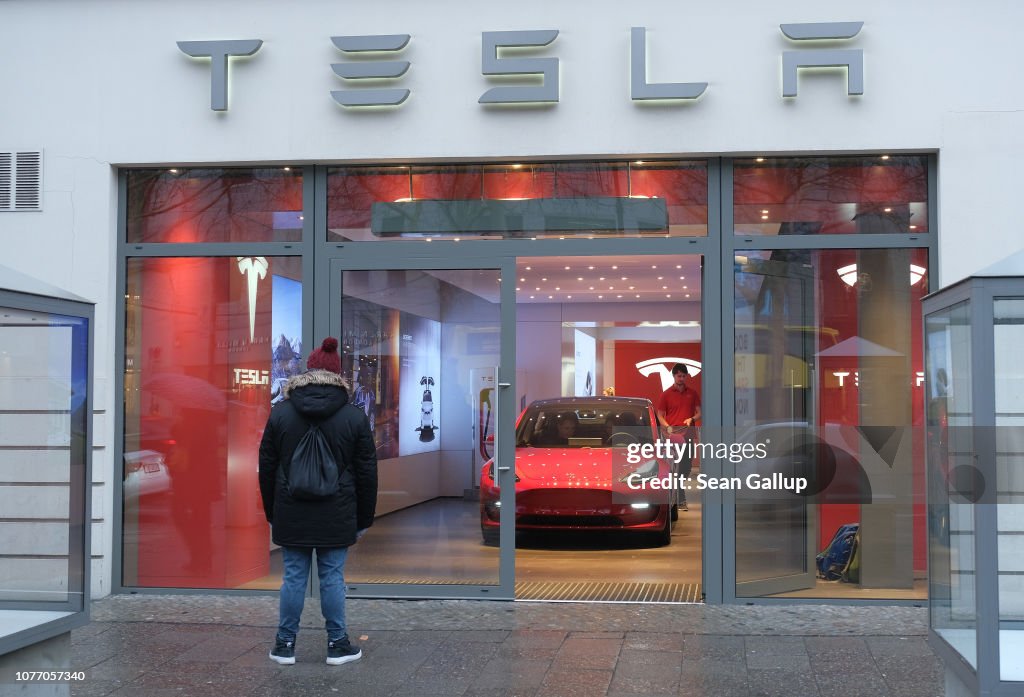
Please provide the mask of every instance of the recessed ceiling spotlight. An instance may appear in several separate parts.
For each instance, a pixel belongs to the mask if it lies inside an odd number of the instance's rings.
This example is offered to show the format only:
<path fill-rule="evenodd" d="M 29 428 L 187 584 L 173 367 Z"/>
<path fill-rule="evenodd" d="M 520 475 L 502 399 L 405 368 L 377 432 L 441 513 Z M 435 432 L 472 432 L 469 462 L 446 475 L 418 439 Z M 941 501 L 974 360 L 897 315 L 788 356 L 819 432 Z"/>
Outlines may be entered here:
<path fill-rule="evenodd" d="M 681 265 L 676 265 L 676 269 L 680 269 L 682 268 Z"/>
<path fill-rule="evenodd" d="M 593 266 L 588 266 L 589 271 L 590 270 L 594 270 L 595 267 Z"/>
<path fill-rule="evenodd" d="M 617 270 L 618 268 L 618 266 L 617 265 L 613 265 L 611 268 L 614 270 Z"/>
<path fill-rule="evenodd" d="M 885 161 L 890 159 L 890 156 L 888 155 L 882 155 L 881 158 L 881 160 Z"/>
<path fill-rule="evenodd" d="M 763 157 L 759 157 L 755 158 L 755 160 L 756 162 L 761 163 L 765 161 L 765 158 Z"/>
<path fill-rule="evenodd" d="M 525 278 L 519 278 L 520 282 L 525 282 Z"/>
<path fill-rule="evenodd" d="M 542 282 L 546 282 L 548 279 L 546 277 L 542 277 Z"/>
<path fill-rule="evenodd" d="M 583 277 L 577 277 L 578 282 L 579 281 L 583 281 L 584 280 Z"/>
<path fill-rule="evenodd" d="M 555 287 L 556 292 L 557 291 L 560 291 L 560 287 Z"/>
<path fill-rule="evenodd" d="M 761 218 L 763 220 L 768 220 L 769 216 L 767 215 L 762 215 Z"/>
<path fill-rule="evenodd" d="M 657 265 L 652 265 L 651 267 L 652 269 L 656 269 L 657 267 Z"/>
<path fill-rule="evenodd" d="M 657 280 L 664 280 L 664 277 L 663 276 L 659 276 L 658 275 Z"/>
<path fill-rule="evenodd" d="M 887 207 L 882 210 L 886 213 L 890 213 L 892 212 L 892 208 L 891 207 Z"/>
<path fill-rule="evenodd" d="M 619 298 L 622 298 L 623 296 L 620 294 L 615 297 Z"/>
<path fill-rule="evenodd" d="M 571 270 L 571 267 L 569 266 L 564 266 L 565 270 Z"/>
<path fill-rule="evenodd" d="M 690 294 L 685 294 L 685 297 L 688 298 L 690 297 Z"/>
<path fill-rule="evenodd" d="M 526 269 L 524 270 L 528 271 L 532 270 L 532 267 L 528 266 L 524 268 Z"/>
<path fill-rule="evenodd" d="M 590 286 L 589 289 L 589 290 L 593 291 L 595 288 L 594 286 Z"/>

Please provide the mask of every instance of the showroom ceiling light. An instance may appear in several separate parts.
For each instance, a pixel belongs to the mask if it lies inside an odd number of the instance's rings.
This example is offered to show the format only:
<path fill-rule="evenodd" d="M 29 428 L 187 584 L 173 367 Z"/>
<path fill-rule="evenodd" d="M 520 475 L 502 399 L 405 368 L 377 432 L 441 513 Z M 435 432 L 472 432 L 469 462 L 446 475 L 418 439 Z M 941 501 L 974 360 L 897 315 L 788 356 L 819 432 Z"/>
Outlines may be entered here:
<path fill-rule="evenodd" d="M 857 264 L 855 263 L 838 268 L 836 271 L 845 284 L 851 287 L 855 286 L 858 280 Z M 912 286 L 916 284 L 923 278 L 927 271 L 924 267 L 914 264 L 910 264 L 909 269 L 909 284 Z"/>

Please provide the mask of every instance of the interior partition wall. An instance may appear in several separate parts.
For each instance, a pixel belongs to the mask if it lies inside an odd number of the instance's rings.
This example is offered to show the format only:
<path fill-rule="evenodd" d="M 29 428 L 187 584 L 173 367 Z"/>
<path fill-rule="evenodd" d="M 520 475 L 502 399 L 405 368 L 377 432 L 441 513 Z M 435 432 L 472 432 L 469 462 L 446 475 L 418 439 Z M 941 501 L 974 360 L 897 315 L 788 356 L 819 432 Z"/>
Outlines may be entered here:
<path fill-rule="evenodd" d="M 926 189 L 887 203 L 883 196 L 902 191 L 873 158 L 777 158 L 766 167 L 761 160 L 643 160 L 283 167 L 127 169 L 120 174 L 119 249 L 119 387 L 125 399 L 117 423 L 122 483 L 115 588 L 138 590 L 174 589 L 275 590 L 281 578 L 254 484 L 254 447 L 277 391 L 318 339 L 331 333 L 347 340 L 346 362 L 356 380 L 353 395 L 377 426 L 379 455 L 395 476 L 382 493 L 386 520 L 437 498 L 427 516 L 433 541 L 458 537 L 472 561 L 438 550 L 443 573 L 404 574 L 402 530 L 374 526 L 381 545 L 353 556 L 348 582 L 353 596 L 513 598 L 516 573 L 515 529 L 503 524 L 496 548 L 480 537 L 478 488 L 489 456 L 497 456 L 502 508 L 515 511 L 514 416 L 543 390 L 568 394 L 566 332 L 580 331 L 599 342 L 619 335 L 615 319 L 591 328 L 585 308 L 648 308 L 628 319 L 666 325 L 676 346 L 697 335 L 705 430 L 735 439 L 739 430 L 799 424 L 875 442 L 896 425 L 857 406 L 868 390 L 835 393 L 837 380 L 856 388 L 879 365 L 891 387 L 919 361 L 920 338 L 870 328 L 891 304 L 910 313 L 935 261 L 935 221 L 934 158 L 915 154 L 898 164 Z M 827 516 L 824 501 L 745 501 L 733 491 L 701 491 L 700 542 L 703 593 L 707 602 L 747 601 L 794 591 L 793 577 L 819 589 L 814 597 L 851 599 L 846 587 L 814 581 L 814 554 L 841 514 Z M 614 299 L 594 288 L 545 287 L 526 267 L 552 265 L 572 283 L 590 281 L 570 267 L 580 258 L 596 269 L 628 259 L 651 269 L 667 260 L 701 269 L 697 297 L 667 297 L 684 286 L 618 287 Z M 532 375 L 525 359 L 549 318 L 562 364 L 557 381 Z M 611 355 L 600 351 L 594 380 L 600 388 L 620 382 Z M 713 478 L 735 473 L 732 462 L 711 457 L 701 460 L 700 470 Z M 866 343 L 842 344 L 856 337 L 909 357 L 894 369 Z M 914 557 L 916 541 L 901 535 L 889 552 Z M 750 532 L 759 521 L 778 534 L 771 547 Z M 780 575 L 759 566 L 767 554 L 793 567 Z M 913 500 L 890 518 L 916 526 Z M 885 225 L 894 204 L 908 222 L 901 231 Z M 870 282 L 887 291 L 873 308 L 863 295 Z M 389 392 L 414 404 L 401 411 L 387 401 Z M 900 450 L 901 438 L 891 439 L 880 450 Z M 526 309 L 534 319 L 528 332 L 520 315 Z M 423 502 L 402 499 L 418 487 Z M 882 592 L 855 598 L 908 597 Z M 896 283 L 906 265 L 907 290 Z M 424 357 L 433 351 L 442 358 L 436 366 Z M 492 431 L 480 429 L 488 409 Z"/>

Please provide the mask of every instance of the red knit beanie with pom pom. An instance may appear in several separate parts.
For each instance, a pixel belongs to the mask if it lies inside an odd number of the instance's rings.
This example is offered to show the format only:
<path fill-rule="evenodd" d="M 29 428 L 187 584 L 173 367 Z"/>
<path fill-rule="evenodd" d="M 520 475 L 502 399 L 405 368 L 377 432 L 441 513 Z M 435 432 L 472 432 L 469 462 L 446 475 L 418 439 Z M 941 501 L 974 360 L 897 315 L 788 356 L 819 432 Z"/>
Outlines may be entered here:
<path fill-rule="evenodd" d="M 332 337 L 327 337 L 322 342 L 321 347 L 312 351 L 307 361 L 307 370 L 322 369 L 341 374 L 341 364 L 340 357 L 337 350 L 339 345 L 338 340 Z"/>

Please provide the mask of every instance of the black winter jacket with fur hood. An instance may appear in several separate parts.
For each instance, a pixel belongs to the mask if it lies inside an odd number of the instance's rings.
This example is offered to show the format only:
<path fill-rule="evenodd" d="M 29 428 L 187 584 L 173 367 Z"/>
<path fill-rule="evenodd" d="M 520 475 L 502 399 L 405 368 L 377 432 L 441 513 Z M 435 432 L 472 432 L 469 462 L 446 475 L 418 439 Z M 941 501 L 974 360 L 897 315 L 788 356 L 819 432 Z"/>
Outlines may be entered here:
<path fill-rule="evenodd" d="M 291 378 L 284 388 L 285 399 L 273 407 L 261 441 L 259 460 L 259 482 L 265 514 L 272 527 L 272 539 L 275 544 L 294 547 L 345 547 L 356 543 L 356 531 L 371 527 L 374 518 L 377 493 L 377 467 L 376 448 L 367 417 L 362 410 L 349 403 L 349 384 L 339 375 L 327 370 L 311 370 Z M 286 476 L 294 450 L 313 421 L 320 422 L 340 469 L 340 487 L 335 497 L 321 501 L 296 500 L 289 495 Z"/>

